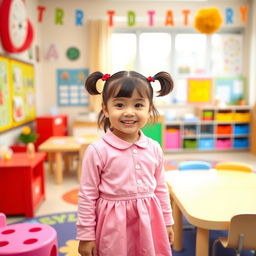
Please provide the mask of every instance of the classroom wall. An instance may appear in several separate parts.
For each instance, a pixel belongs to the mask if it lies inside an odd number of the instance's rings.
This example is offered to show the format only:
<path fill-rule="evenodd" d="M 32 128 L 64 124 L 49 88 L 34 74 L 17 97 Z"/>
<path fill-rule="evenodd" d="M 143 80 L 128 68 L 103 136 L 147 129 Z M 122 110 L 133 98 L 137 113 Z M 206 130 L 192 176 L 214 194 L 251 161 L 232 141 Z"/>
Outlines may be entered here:
<path fill-rule="evenodd" d="M 154 27 L 164 27 L 165 16 L 167 10 L 171 9 L 174 14 L 175 25 L 169 29 L 184 29 L 193 30 L 193 17 L 196 11 L 203 7 L 212 6 L 219 7 L 224 14 L 226 8 L 232 8 L 236 11 L 234 22 L 226 27 L 239 28 L 245 28 L 245 44 L 246 54 L 244 60 L 245 72 L 245 76 L 249 77 L 250 87 L 252 88 L 256 81 L 254 69 L 255 67 L 255 62 L 251 56 L 255 56 L 255 18 L 256 12 L 255 1 L 245 0 L 224 0 L 226 1 L 213 0 L 206 2 L 184 2 L 180 3 L 168 1 L 140 1 L 140 2 L 125 0 L 75 0 L 71 1 L 67 0 L 58 1 L 48 0 L 27 0 L 26 2 L 31 19 L 36 31 L 34 45 L 39 45 L 40 61 L 35 63 L 36 69 L 36 85 L 37 115 L 49 114 L 50 110 L 57 105 L 56 70 L 62 68 L 88 68 L 88 28 L 87 23 L 89 19 L 104 18 L 108 20 L 107 11 L 112 10 L 116 11 L 113 29 L 124 28 L 129 29 L 127 23 L 127 12 L 131 10 L 136 13 L 137 23 L 135 27 L 142 28 L 146 27 L 150 30 L 147 10 L 155 10 L 155 23 Z M 70 124 L 79 116 L 81 112 L 86 112 L 88 108 L 82 107 L 59 107 L 59 112 L 68 114 Z M 0 144 L 11 144 L 21 129 L 19 128 L 0 135 Z M 66 56 L 66 52 L 67 48 L 73 46 L 79 48 L 81 54 L 79 59 L 74 61 L 69 60 Z M 247 23 L 242 23 L 239 17 L 239 7 L 243 5 L 249 5 L 249 11 Z M 84 26 L 75 26 L 75 11 L 80 8 L 84 13 Z M 45 58 L 48 49 L 52 43 L 57 51 L 58 59 L 50 60 Z M 56 8 L 60 8 L 64 10 L 63 25 L 56 24 L 55 17 Z M 189 26 L 184 28 L 184 17 L 182 14 L 182 9 L 188 9 L 192 12 L 189 16 Z M 38 22 L 38 5 L 45 8 L 41 22 Z M 255 93 L 250 93 L 250 104 L 256 101 Z M 14 57 L 16 57 L 26 60 L 27 52 Z"/>
<path fill-rule="evenodd" d="M 239 7 L 250 3 L 250 1 L 244 0 L 223 1 L 195 2 L 184 2 L 180 3 L 168 1 L 127 1 L 97 0 L 93 1 L 87 0 L 77 0 L 71 1 L 65 0 L 61 1 L 39 0 L 39 4 L 46 7 L 42 23 L 40 26 L 43 40 L 42 51 L 51 43 L 55 43 L 56 47 L 59 51 L 59 59 L 53 62 L 42 59 L 44 78 L 42 87 L 45 95 L 48 94 L 48 101 L 40 109 L 42 113 L 47 113 L 50 107 L 56 104 L 56 68 L 75 68 L 88 67 L 88 44 L 87 23 L 88 19 L 107 18 L 107 10 L 114 10 L 116 13 L 114 19 L 113 29 L 122 28 L 128 28 L 127 23 L 127 12 L 131 10 L 136 12 L 137 23 L 135 27 L 145 27 L 149 28 L 148 21 L 147 10 L 155 10 L 155 27 L 164 27 L 165 16 L 167 10 L 172 9 L 174 14 L 175 25 L 172 29 L 182 28 L 193 30 L 193 17 L 196 11 L 202 7 L 211 6 L 218 6 L 223 13 L 226 8 L 230 7 L 234 9 L 236 13 L 233 24 L 230 24 L 226 27 L 239 28 L 245 28 L 246 32 L 245 48 L 248 48 L 248 39 L 250 35 L 247 32 L 248 24 L 241 23 L 239 13 Z M 79 60 L 71 62 L 65 56 L 65 50 L 72 45 L 78 47 L 81 51 L 81 56 Z M 75 119 L 79 112 L 86 111 L 86 108 L 68 107 L 61 107 L 59 111 L 70 114 L 70 123 Z M 75 11 L 80 8 L 84 13 L 84 26 L 81 27 L 75 26 Z M 63 25 L 59 25 L 55 24 L 55 12 L 58 7 L 64 9 Z M 182 9 L 190 9 L 189 27 L 184 27 L 183 20 Z M 246 57 L 244 60 L 245 71 L 245 75 L 248 76 L 248 61 Z"/>
<path fill-rule="evenodd" d="M 31 50 L 33 57 L 31 60 L 29 57 L 29 51 L 25 51 L 21 53 L 17 54 L 12 54 L 5 52 L 1 45 L 1 41 L 0 44 L 0 54 L 6 56 L 30 63 L 34 65 L 35 69 L 35 88 L 37 93 L 36 96 L 36 104 L 37 110 L 43 102 L 40 95 L 40 85 L 39 81 L 42 76 L 41 73 L 41 69 L 40 65 L 35 59 L 35 48 L 37 45 L 41 45 L 41 38 L 38 25 L 36 21 L 37 21 L 37 14 L 35 11 L 38 5 L 38 0 L 26 0 L 26 5 L 28 14 L 33 25 L 34 31 L 34 39 L 30 50 Z M 16 140 L 21 131 L 22 127 L 18 127 L 2 133 L 0 133 L 0 146 L 3 145 L 9 145 L 13 144 Z M 28 125 L 33 126 L 33 122 Z"/>

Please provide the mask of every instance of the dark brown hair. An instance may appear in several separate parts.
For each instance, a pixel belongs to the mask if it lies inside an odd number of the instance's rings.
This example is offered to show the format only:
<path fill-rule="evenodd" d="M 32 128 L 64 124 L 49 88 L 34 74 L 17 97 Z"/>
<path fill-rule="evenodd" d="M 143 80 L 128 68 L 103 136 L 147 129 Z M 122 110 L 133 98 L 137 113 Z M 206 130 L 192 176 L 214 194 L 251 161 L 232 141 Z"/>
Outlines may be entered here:
<path fill-rule="evenodd" d="M 149 80 L 144 76 L 137 72 L 133 71 L 119 71 L 108 78 L 105 82 L 102 93 L 102 101 L 106 106 L 108 101 L 110 97 L 126 97 L 130 98 L 132 95 L 135 88 L 138 92 L 138 93 L 142 95 L 142 92 L 146 93 L 150 103 L 150 107 L 152 111 L 153 117 L 153 123 L 157 120 L 158 113 L 153 103 L 153 89 Z M 173 87 L 173 82 L 172 78 L 169 73 L 165 72 L 160 72 L 153 76 L 153 79 L 159 81 L 161 87 L 159 91 L 157 96 L 163 96 L 168 94 L 172 91 Z M 85 87 L 89 94 L 94 95 L 101 94 L 98 90 L 96 85 L 98 81 L 103 78 L 103 73 L 99 72 L 95 72 L 89 75 L 85 83 Z M 105 132 L 110 127 L 109 119 L 105 117 L 102 109 L 99 114 L 98 121 L 99 128 L 103 126 Z"/>

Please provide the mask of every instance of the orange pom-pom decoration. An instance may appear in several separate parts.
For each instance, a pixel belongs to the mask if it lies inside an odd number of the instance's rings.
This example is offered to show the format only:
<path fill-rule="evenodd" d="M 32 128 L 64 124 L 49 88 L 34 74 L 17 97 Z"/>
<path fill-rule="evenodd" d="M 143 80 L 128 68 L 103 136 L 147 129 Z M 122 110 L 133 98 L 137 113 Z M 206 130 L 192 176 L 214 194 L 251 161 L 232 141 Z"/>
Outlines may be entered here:
<path fill-rule="evenodd" d="M 207 34 L 211 34 L 217 31 L 220 27 L 223 21 L 223 19 L 220 12 L 217 8 L 211 7 L 213 8 L 204 8 L 199 10 L 195 16 L 194 23 L 194 27 L 199 31 L 202 33 Z"/>

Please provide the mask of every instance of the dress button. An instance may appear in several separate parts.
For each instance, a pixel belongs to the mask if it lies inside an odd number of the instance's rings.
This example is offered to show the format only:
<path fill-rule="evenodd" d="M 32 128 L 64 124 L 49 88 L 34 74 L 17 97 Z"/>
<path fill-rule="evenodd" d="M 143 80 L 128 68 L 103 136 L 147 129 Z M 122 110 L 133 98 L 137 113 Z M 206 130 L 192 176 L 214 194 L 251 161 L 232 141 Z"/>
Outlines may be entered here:
<path fill-rule="evenodd" d="M 140 179 L 138 179 L 137 182 L 138 185 L 141 185 L 142 184 L 142 180 Z"/>
<path fill-rule="evenodd" d="M 136 154 L 138 152 L 137 149 L 133 149 L 133 153 Z"/>
<path fill-rule="evenodd" d="M 135 167 L 136 169 L 140 169 L 140 165 L 138 164 L 136 164 Z"/>

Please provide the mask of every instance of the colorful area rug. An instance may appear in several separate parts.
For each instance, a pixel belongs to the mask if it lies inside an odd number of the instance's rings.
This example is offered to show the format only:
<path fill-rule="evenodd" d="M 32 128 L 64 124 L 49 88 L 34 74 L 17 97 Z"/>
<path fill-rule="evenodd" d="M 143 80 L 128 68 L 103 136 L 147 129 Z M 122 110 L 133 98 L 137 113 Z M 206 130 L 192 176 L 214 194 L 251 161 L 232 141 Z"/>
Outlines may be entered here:
<path fill-rule="evenodd" d="M 58 256 L 79 256 L 79 253 L 77 251 L 79 241 L 75 240 L 76 234 L 76 226 L 77 214 L 74 212 L 68 212 L 64 213 L 60 213 L 49 215 L 41 216 L 31 219 L 26 219 L 22 222 L 41 223 L 49 225 L 53 227 L 57 231 L 59 252 Z M 189 230 L 184 230 L 183 235 L 183 250 L 179 252 L 173 251 L 173 256 L 195 256 L 195 245 L 196 229 Z M 234 250 L 230 249 L 225 249 L 218 245 L 217 250 L 217 256 L 234 256 Z M 227 232 L 221 231 L 210 231 L 210 246 L 216 238 L 220 236 L 225 236 Z M 241 256 L 253 256 L 253 253 L 249 251 L 243 251 Z"/>

